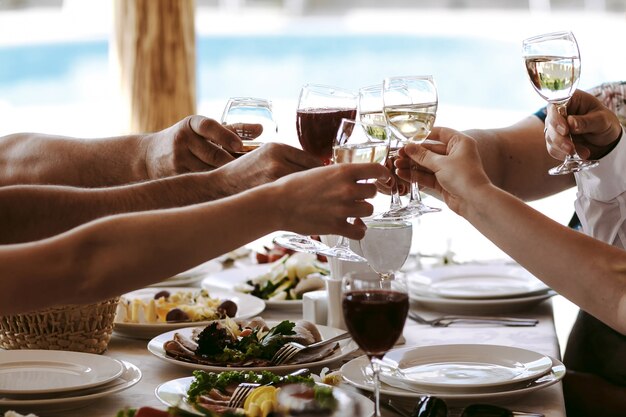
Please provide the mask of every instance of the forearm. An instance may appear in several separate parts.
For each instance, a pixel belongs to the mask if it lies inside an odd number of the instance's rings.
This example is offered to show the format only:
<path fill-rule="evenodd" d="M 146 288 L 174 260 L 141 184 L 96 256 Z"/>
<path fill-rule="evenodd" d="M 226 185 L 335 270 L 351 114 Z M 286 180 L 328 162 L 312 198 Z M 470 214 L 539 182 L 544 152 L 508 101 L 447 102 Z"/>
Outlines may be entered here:
<path fill-rule="evenodd" d="M 26 242 L 46 238 L 63 232 L 87 222 L 107 215 L 182 206 L 213 200 L 229 195 L 228 187 L 223 184 L 223 178 L 213 171 L 208 173 L 190 174 L 125 186 L 106 188 L 82 188 L 63 186 L 47 186 L 35 185 L 0 187 L 0 244 Z"/>
<path fill-rule="evenodd" d="M 131 183 L 147 179 L 144 150 L 139 136 L 126 136 L 117 138 L 95 139 L 80 139 L 31 133 L 20 133 L 0 138 L 0 185 L 25 184 L 53 184 L 89 187 L 97 187 Z"/>
<path fill-rule="evenodd" d="M 10 245 L 0 248 L 0 274 L 8 279 L 0 281 L 0 315 L 15 310 L 27 311 L 57 304 L 72 303 L 84 303 L 117 295 L 163 279 L 218 256 L 283 226 L 281 216 L 273 215 L 275 196 L 271 191 L 259 188 L 218 202 L 208 203 L 181 208 L 137 214 L 127 214 L 104 218 L 53 238 L 21 245 Z M 38 290 L 24 295 L 24 280 L 29 282 L 28 287 Z"/>
<path fill-rule="evenodd" d="M 463 132 L 477 140 L 481 159 L 486 172 L 492 182 L 497 186 L 509 192 L 526 201 L 531 201 L 551 195 L 571 187 L 575 184 L 573 176 L 552 176 L 548 175 L 548 169 L 559 163 L 547 153 L 543 130 L 544 124 L 536 116 L 530 116 L 513 125 L 499 129 L 477 129 Z"/>
<path fill-rule="evenodd" d="M 478 230 L 537 277 L 583 309 L 623 334 L 626 334 L 626 252 L 569 229 L 549 219 L 519 200 L 492 185 L 486 185 L 472 192 L 472 201 L 465 202 L 460 209 L 460 214 L 473 224 Z"/>

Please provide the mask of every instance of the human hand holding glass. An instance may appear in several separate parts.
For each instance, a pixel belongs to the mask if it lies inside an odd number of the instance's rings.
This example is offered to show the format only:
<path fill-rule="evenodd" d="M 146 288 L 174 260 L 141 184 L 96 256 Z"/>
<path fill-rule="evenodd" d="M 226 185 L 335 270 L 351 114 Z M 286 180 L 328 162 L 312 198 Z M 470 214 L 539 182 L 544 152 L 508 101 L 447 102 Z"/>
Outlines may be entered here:
<path fill-rule="evenodd" d="M 392 279 L 381 279 L 376 273 L 360 272 L 346 274 L 343 278 L 342 285 L 342 308 L 346 325 L 353 339 L 368 357 L 373 371 L 375 404 L 376 416 L 380 416 L 379 398 L 380 394 L 379 380 L 380 366 L 377 361 L 381 359 L 393 346 L 401 336 L 409 309 L 409 302 L 407 286 L 404 277 L 396 277 Z"/>
<path fill-rule="evenodd" d="M 578 45 L 572 32 L 556 32 L 528 38 L 523 41 L 523 55 L 527 72 L 532 85 L 539 95 L 550 103 L 555 104 L 559 112 L 563 117 L 567 117 L 567 105 L 578 84 L 580 73 L 580 55 Z M 562 164 L 549 170 L 550 175 L 563 175 L 598 166 L 598 160 L 584 160 L 579 156 L 574 147 L 572 147 L 573 151 L 566 156 Z"/>
<path fill-rule="evenodd" d="M 383 83 L 383 92 L 384 112 L 388 125 L 392 132 L 403 144 L 410 143 L 421 143 L 427 138 L 434 124 L 438 105 L 437 89 L 431 76 L 402 76 L 386 78 Z M 421 200 L 416 172 L 411 170 L 410 200 L 407 206 L 392 211 L 389 217 L 400 218 L 406 218 L 418 216 L 422 214 L 441 211 L 440 209 L 425 205 Z"/>
<path fill-rule="evenodd" d="M 221 124 L 228 125 L 240 136 L 243 141 L 243 148 L 241 152 L 237 152 L 235 156 L 240 156 L 261 146 L 263 143 L 270 142 L 276 139 L 278 128 L 273 115 L 271 102 L 265 99 L 249 97 L 234 97 L 229 99 L 224 109 L 221 120 Z"/>

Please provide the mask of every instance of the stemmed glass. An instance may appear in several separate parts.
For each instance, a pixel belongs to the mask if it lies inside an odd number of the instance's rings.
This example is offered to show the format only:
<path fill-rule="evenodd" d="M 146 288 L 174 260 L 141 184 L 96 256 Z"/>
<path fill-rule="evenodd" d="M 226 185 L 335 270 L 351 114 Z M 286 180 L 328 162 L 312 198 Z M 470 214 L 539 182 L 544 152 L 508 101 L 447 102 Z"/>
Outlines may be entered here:
<path fill-rule="evenodd" d="M 383 99 L 384 105 L 383 110 L 388 124 L 393 134 L 404 144 L 412 142 L 417 143 L 423 142 L 430 133 L 435 121 L 438 104 L 437 90 L 432 76 L 402 76 L 386 78 L 383 83 Z M 411 169 L 410 201 L 406 206 L 394 211 L 395 216 L 408 217 L 414 217 L 422 214 L 441 211 L 440 209 L 425 205 L 421 200 L 417 178 L 417 173 L 415 169 Z"/>
<path fill-rule="evenodd" d="M 413 232 L 413 226 L 411 222 L 407 221 L 367 221 L 367 229 L 364 236 L 359 242 L 362 253 L 371 269 L 380 275 L 380 279 L 390 279 L 394 278 L 395 274 L 405 263 L 409 255 L 411 247 Z"/>
<path fill-rule="evenodd" d="M 221 119 L 221 124 L 233 125 L 236 133 L 240 136 L 243 141 L 243 150 L 234 155 L 239 156 L 259 147 L 264 143 L 272 141 L 276 139 L 278 128 L 272 112 L 272 105 L 270 101 L 266 99 L 250 97 L 232 97 L 228 101 L 224 109 Z M 255 124 L 261 125 L 262 129 L 261 133 L 257 135 L 257 131 L 246 130 L 246 125 Z"/>
<path fill-rule="evenodd" d="M 374 125 L 348 119 L 342 119 L 342 120 L 333 142 L 333 159 L 334 163 L 383 163 L 387 157 L 389 146 L 389 131 L 386 126 Z M 326 250 L 319 252 L 324 255 L 338 258 L 342 260 L 357 262 L 365 262 L 366 259 L 352 251 L 349 246 L 349 241 L 342 235 L 336 245 Z"/>
<path fill-rule="evenodd" d="M 305 151 L 317 157 L 326 165 L 331 163 L 333 142 L 336 136 L 342 119 L 356 119 L 357 97 L 350 91 L 335 87 L 313 84 L 304 85 L 300 92 L 296 117 L 296 128 L 300 144 Z"/>
<path fill-rule="evenodd" d="M 381 415 L 379 406 L 380 386 L 379 380 L 380 366 L 378 362 L 397 341 L 402 333 L 409 308 L 409 300 L 406 281 L 402 275 L 394 278 L 382 278 L 377 274 L 370 272 L 352 272 L 343 277 L 342 284 L 342 306 L 345 323 L 349 332 L 353 339 L 369 358 L 373 373 L 375 404 L 376 417 Z"/>
<path fill-rule="evenodd" d="M 578 84 L 580 73 L 580 55 L 577 42 L 572 32 L 564 31 L 534 36 L 523 41 L 523 55 L 527 72 L 534 88 L 541 97 L 550 103 L 555 104 L 558 111 L 563 117 L 567 117 L 567 105 Z M 582 160 L 574 148 L 571 154 L 568 154 L 562 164 L 549 170 L 549 175 L 563 175 L 598 166 L 598 160 Z"/>
<path fill-rule="evenodd" d="M 358 96 L 358 116 L 360 121 L 377 126 L 387 126 L 387 122 L 383 110 L 383 86 L 381 84 L 360 88 Z M 377 214 L 371 218 L 377 219 L 382 218 L 393 218 L 395 214 L 402 206 L 398 186 L 398 180 L 395 175 L 394 162 L 397 156 L 400 146 L 398 140 L 392 135 L 390 135 L 390 144 L 389 151 L 386 163 L 389 167 L 394 180 L 391 189 L 391 200 L 389 209 L 385 212 Z"/>

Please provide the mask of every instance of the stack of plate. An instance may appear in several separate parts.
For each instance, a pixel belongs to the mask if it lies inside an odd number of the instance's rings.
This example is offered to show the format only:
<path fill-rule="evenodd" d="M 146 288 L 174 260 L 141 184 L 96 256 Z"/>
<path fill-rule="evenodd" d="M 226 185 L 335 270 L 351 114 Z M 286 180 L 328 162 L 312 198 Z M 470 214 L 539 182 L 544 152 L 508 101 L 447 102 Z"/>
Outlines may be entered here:
<path fill-rule="evenodd" d="M 382 366 L 381 375 L 381 393 L 389 396 L 408 397 L 418 397 L 427 394 L 453 400 L 496 400 L 511 399 L 549 386 L 561 380 L 565 373 L 565 367 L 557 360 L 536 352 L 519 348 L 495 345 L 471 344 L 458 344 L 415 347 L 394 350 L 385 355 L 384 360 L 390 367 Z M 342 370 L 344 378 L 354 386 L 372 391 L 371 374 L 366 357 L 360 357 L 343 365 Z"/>
<path fill-rule="evenodd" d="M 92 400 L 128 389 L 141 379 L 141 371 L 134 365 L 125 361 L 119 361 L 106 356 L 78 352 L 46 350 L 16 350 L 12 351 L 0 351 L 0 411 L 13 410 L 35 413 L 48 413 L 78 408 L 89 405 Z"/>
<path fill-rule="evenodd" d="M 556 293 L 526 270 L 518 265 L 504 265 L 500 264 L 474 265 L 461 265 L 440 267 L 421 271 L 408 275 L 410 299 L 427 308 L 444 312 L 462 314 L 481 314 L 513 312 L 527 309 L 547 299 Z"/>

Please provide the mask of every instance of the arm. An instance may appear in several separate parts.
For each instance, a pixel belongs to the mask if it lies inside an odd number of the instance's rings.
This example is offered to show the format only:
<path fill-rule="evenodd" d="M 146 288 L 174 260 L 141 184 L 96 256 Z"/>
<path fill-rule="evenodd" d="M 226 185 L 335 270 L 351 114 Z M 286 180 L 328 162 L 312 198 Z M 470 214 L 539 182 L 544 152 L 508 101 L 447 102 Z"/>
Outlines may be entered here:
<path fill-rule="evenodd" d="M 51 184 L 93 187 L 117 185 L 158 178 L 189 172 L 205 171 L 222 165 L 234 159 L 226 150 L 235 151 L 241 149 L 241 141 L 237 135 L 213 120 L 200 116 L 190 116 L 168 128 L 156 133 L 97 139 L 80 139 L 31 133 L 14 134 L 0 138 L 0 185 L 23 184 Z"/>
<path fill-rule="evenodd" d="M 268 144 L 218 169 L 204 173 L 188 174 L 129 185 L 106 188 L 81 188 L 62 186 L 29 185 L 0 187 L 0 244 L 24 242 L 52 236 L 94 219 L 108 215 L 189 205 L 226 197 L 261 184 L 271 182 L 286 175 L 318 166 L 319 162 L 307 153 L 284 144 Z"/>
<path fill-rule="evenodd" d="M 375 196 L 375 185 L 357 181 L 368 178 L 387 179 L 388 171 L 379 164 L 338 164 L 288 176 L 277 181 L 218 201 L 173 209 L 120 215 L 103 218 L 51 238 L 25 244 L 5 245 L 0 248 L 0 315 L 18 313 L 65 303 L 86 303 L 120 294 L 170 276 L 222 254 L 275 230 L 290 230 L 305 234 L 341 234 L 357 240 L 364 236 L 365 228 L 361 223 L 351 224 L 346 221 L 346 217 L 363 217 L 371 214 L 374 207 L 362 200 Z"/>
<path fill-rule="evenodd" d="M 622 334 L 626 334 L 626 252 L 574 231 L 551 220 L 508 193 L 493 185 L 482 168 L 476 142 L 461 133 L 446 128 L 437 128 L 433 130 L 434 137 L 443 142 L 444 146 L 429 146 L 409 145 L 401 153 L 402 157 L 397 164 L 399 175 L 406 179 L 408 175 L 409 157 L 435 174 L 424 175 L 425 182 L 441 193 L 449 207 L 472 223 L 479 231 L 531 272 L 561 294 Z"/>

